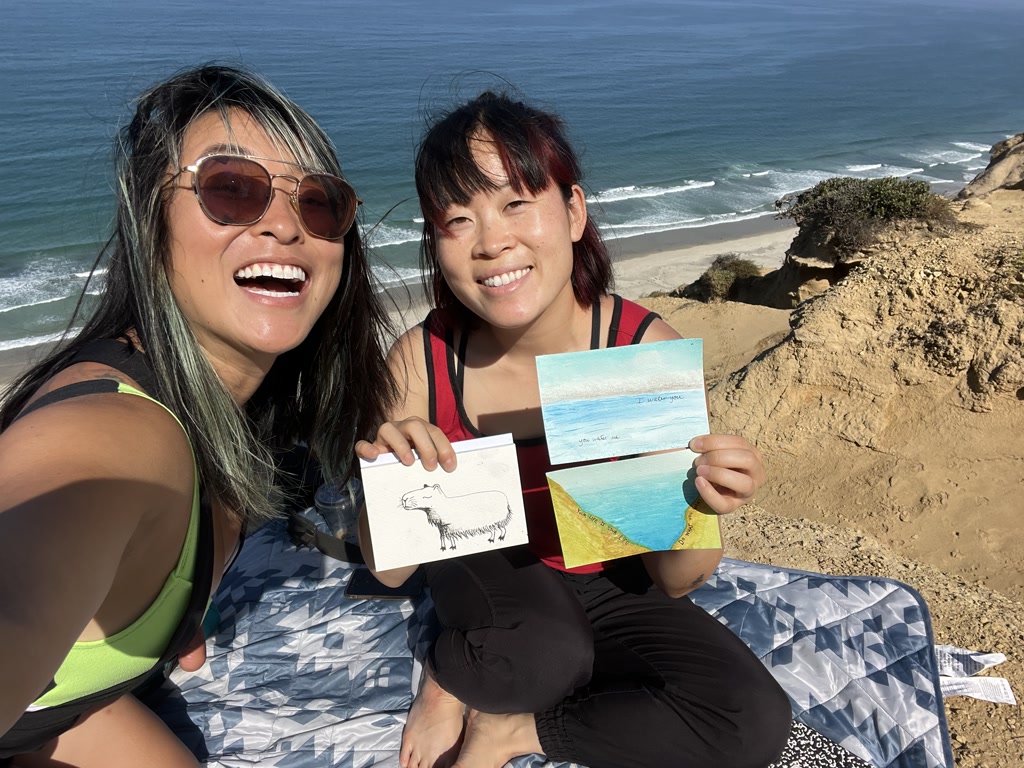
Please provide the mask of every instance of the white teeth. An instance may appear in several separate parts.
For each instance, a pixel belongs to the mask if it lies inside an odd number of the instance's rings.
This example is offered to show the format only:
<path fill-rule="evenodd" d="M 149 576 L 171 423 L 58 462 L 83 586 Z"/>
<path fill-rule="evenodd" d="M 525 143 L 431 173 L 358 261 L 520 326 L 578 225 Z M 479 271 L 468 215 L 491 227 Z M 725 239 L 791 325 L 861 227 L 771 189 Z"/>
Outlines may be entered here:
<path fill-rule="evenodd" d="M 271 277 L 275 279 L 297 281 L 304 282 L 307 278 L 305 271 L 297 266 L 266 263 L 249 265 L 236 271 L 235 277 L 241 279 L 249 279 L 263 277 Z"/>
<path fill-rule="evenodd" d="M 530 270 L 528 269 L 521 269 L 491 277 L 483 280 L 482 282 L 485 286 L 492 287 L 498 287 L 507 285 L 520 279 Z"/>
<path fill-rule="evenodd" d="M 246 288 L 249 292 L 270 297 L 284 297 L 297 295 L 298 291 L 275 291 L 259 288 Z"/>

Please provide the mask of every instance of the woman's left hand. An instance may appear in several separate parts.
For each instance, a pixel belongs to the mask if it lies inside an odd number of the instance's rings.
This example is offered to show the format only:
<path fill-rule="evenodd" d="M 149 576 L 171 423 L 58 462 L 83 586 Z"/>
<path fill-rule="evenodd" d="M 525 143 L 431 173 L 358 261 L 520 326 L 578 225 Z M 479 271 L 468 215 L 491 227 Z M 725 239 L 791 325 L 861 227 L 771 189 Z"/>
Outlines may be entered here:
<path fill-rule="evenodd" d="M 688 448 L 699 455 L 694 464 L 697 475 L 696 486 L 703 500 L 718 514 L 728 514 L 754 499 L 754 495 L 765 479 L 761 451 L 746 439 L 737 435 L 724 435 L 716 434 L 698 436 L 689 441 Z"/>

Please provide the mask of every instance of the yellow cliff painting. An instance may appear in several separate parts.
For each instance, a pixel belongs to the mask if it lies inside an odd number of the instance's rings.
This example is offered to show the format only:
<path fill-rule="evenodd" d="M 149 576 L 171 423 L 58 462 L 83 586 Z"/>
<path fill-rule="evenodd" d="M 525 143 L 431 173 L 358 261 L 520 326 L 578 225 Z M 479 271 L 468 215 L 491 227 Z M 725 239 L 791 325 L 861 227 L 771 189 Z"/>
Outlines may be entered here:
<path fill-rule="evenodd" d="M 567 567 L 575 567 L 655 550 L 706 549 L 721 547 L 721 537 L 717 515 L 703 511 L 708 509 L 698 495 L 689 474 L 694 454 L 686 450 L 670 453 L 554 471 L 547 474 L 564 559 Z"/>

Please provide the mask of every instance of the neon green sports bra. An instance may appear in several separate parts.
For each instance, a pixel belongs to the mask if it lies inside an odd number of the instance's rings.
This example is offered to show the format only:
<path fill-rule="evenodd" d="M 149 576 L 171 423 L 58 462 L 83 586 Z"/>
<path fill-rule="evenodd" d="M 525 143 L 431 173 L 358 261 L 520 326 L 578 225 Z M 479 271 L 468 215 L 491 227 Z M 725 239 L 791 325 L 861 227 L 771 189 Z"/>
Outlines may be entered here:
<path fill-rule="evenodd" d="M 132 679 L 152 669 L 159 661 L 188 605 L 193 586 L 199 524 L 200 496 L 197 470 L 190 519 L 179 560 L 156 599 L 137 620 L 123 630 L 103 639 L 76 642 L 54 676 L 52 685 L 27 709 L 32 711 L 67 703 Z M 173 415 L 165 406 L 142 392 L 124 383 L 119 383 L 116 392 L 142 397 L 159 405 Z"/>

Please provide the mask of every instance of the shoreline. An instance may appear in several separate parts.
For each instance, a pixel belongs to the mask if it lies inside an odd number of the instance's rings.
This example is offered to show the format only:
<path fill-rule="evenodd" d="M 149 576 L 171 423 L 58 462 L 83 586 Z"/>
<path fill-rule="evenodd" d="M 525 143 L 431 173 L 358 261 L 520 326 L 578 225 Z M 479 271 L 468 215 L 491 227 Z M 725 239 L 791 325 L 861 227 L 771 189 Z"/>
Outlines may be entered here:
<path fill-rule="evenodd" d="M 655 291 L 667 291 L 697 279 L 718 255 L 734 253 L 750 259 L 768 269 L 781 265 L 785 251 L 797 230 L 791 221 L 766 216 L 748 220 L 618 238 L 606 239 L 613 266 L 615 281 L 614 290 L 630 300 Z M 420 281 L 414 281 L 389 286 L 384 289 L 386 307 L 398 329 L 405 329 L 422 320 L 428 310 L 428 303 Z M 0 387 L 4 386 L 46 353 L 52 342 L 0 350 Z"/>

